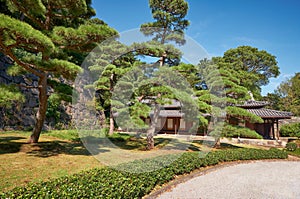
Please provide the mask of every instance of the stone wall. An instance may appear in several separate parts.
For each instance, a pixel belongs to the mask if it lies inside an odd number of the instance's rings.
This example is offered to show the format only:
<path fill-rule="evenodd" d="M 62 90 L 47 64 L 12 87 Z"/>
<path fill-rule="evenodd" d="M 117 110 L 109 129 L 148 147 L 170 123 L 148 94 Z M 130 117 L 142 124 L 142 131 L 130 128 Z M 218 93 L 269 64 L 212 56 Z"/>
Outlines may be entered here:
<path fill-rule="evenodd" d="M 38 78 L 31 74 L 22 75 L 18 76 L 11 76 L 7 75 L 6 71 L 8 67 L 11 62 L 6 57 L 0 56 L 0 84 L 10 84 L 12 83 L 18 85 L 22 94 L 24 95 L 26 100 L 23 104 L 15 104 L 11 109 L 0 107 L 0 129 L 9 130 L 15 129 L 22 130 L 31 130 L 35 123 L 35 116 L 39 105 L 38 98 L 38 88 L 37 90 L 38 82 Z M 64 102 L 64 106 L 60 107 L 62 113 L 61 115 L 63 123 L 71 120 L 71 111 L 65 112 L 70 109 L 70 104 Z M 46 118 L 44 129 L 50 129 L 56 127 L 56 121 L 52 118 Z"/>

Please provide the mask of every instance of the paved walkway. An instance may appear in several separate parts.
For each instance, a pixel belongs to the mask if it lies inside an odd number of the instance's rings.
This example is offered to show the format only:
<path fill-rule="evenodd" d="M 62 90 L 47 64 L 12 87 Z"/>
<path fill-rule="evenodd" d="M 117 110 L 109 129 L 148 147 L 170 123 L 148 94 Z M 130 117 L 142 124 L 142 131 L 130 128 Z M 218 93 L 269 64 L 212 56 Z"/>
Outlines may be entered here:
<path fill-rule="evenodd" d="M 259 162 L 239 164 L 215 170 L 205 175 L 199 176 L 177 185 L 172 189 L 157 197 L 161 199 L 180 198 L 185 198 L 192 199 L 196 198 L 211 199 L 232 199 L 241 198 L 245 199 L 264 198 L 284 199 L 291 198 L 295 199 L 300 198 L 300 162 L 286 161 L 264 162 L 257 161 Z"/>

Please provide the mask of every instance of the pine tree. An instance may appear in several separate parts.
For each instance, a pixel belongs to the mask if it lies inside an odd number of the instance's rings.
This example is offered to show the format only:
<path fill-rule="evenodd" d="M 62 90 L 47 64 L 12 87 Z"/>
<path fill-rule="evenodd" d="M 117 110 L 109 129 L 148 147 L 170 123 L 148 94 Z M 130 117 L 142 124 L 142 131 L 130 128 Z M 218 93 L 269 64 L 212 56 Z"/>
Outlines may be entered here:
<path fill-rule="evenodd" d="M 54 90 L 63 91 L 59 85 L 61 85 L 60 77 L 68 79 L 73 79 L 77 73 L 81 71 L 80 64 L 87 52 L 94 48 L 96 43 L 116 34 L 116 31 L 112 29 L 100 20 L 94 19 L 90 19 L 95 13 L 91 6 L 91 0 L 65 0 L 53 1 L 55 0 L 45 1 L 40 0 L 34 1 L 29 0 L 15 1 L 10 1 L 6 0 L 6 4 L 13 15 L 0 14 L 0 51 L 15 62 L 13 67 L 15 72 L 20 71 L 30 73 L 38 77 L 39 103 L 39 107 L 36 116 L 36 123 L 31 136 L 29 142 L 34 143 L 38 141 L 43 125 L 47 108 L 47 101 L 50 94 L 48 90 L 49 86 L 53 86 Z"/>
<path fill-rule="evenodd" d="M 109 135 L 113 134 L 115 128 L 113 114 L 112 96 L 114 92 L 114 88 L 124 74 L 129 71 L 137 60 L 135 59 L 133 54 L 130 50 L 129 47 L 113 39 L 112 39 L 100 45 L 100 46 L 96 52 L 96 58 L 92 61 L 92 65 L 88 68 L 92 73 L 97 74 L 97 79 L 94 83 L 94 87 L 96 91 L 97 95 L 96 103 L 97 103 L 99 109 L 105 113 L 103 114 L 109 117 Z M 94 55 L 89 55 L 92 57 Z"/>
<path fill-rule="evenodd" d="M 159 66 L 162 67 L 167 63 L 170 66 L 179 64 L 181 55 L 180 51 L 170 44 L 167 43 L 174 42 L 179 45 L 183 45 L 185 42 L 184 35 L 184 31 L 190 23 L 185 19 L 188 9 L 188 5 L 186 1 L 182 0 L 149 0 L 149 4 L 154 22 L 142 24 L 140 29 L 142 33 L 146 36 L 152 36 L 152 41 L 145 44 L 139 44 L 146 46 L 156 46 L 156 49 L 162 49 L 160 50 L 156 50 L 149 54 L 149 50 L 154 48 L 138 48 L 141 49 L 138 53 L 142 55 L 146 55 L 159 58 Z M 145 92 L 139 97 L 145 98 L 146 96 L 151 103 L 154 107 L 154 112 L 151 123 L 150 127 L 147 132 L 147 149 L 150 150 L 154 148 L 154 136 L 155 128 L 157 124 L 160 110 L 159 102 L 165 103 L 163 98 L 167 98 L 171 99 L 176 97 L 174 96 L 170 96 L 169 92 L 171 92 L 167 86 L 159 84 L 155 84 L 148 82 L 151 87 L 147 86 L 146 92 Z M 161 82 L 162 75 L 157 75 L 157 82 Z"/>
<path fill-rule="evenodd" d="M 240 75 L 241 75 L 239 70 L 234 70 L 230 63 L 224 62 L 222 58 L 213 58 L 213 61 L 208 60 L 204 60 L 200 61 L 198 67 L 204 82 L 206 83 L 208 90 L 201 90 L 197 92 L 198 98 L 202 105 L 204 111 L 212 115 L 210 122 L 212 126 L 209 135 L 216 137 L 216 146 L 220 145 L 219 144 L 220 138 L 232 135 L 240 135 L 243 127 L 232 126 L 229 122 L 229 118 L 236 118 L 240 119 L 247 120 L 254 123 L 259 123 L 263 122 L 261 118 L 249 112 L 242 108 L 235 106 L 242 103 L 250 98 L 248 91 L 248 89 L 241 85 L 240 79 Z M 252 134 L 250 135 L 260 137 L 256 132 L 245 129 L 244 133 Z"/>

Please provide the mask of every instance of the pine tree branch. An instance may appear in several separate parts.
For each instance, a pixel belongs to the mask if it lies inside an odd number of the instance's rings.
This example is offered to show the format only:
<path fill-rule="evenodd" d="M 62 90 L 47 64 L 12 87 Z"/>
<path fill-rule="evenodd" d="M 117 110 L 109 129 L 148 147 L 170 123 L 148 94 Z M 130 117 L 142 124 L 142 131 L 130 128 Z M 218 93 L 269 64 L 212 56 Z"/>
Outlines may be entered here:
<path fill-rule="evenodd" d="M 40 87 L 34 86 L 28 86 L 21 84 L 17 84 L 18 88 L 19 87 L 30 89 L 37 89 Z"/>
<path fill-rule="evenodd" d="M 4 50 L 4 54 L 8 56 L 9 57 L 11 57 L 9 58 L 15 61 L 15 62 L 26 70 L 30 72 L 39 77 L 42 77 L 44 74 L 36 69 L 36 66 L 32 64 L 26 63 L 17 58 L 11 50 L 12 49 L 7 49 L 7 47 L 5 47 L 0 41 L 0 47 Z"/>
<path fill-rule="evenodd" d="M 25 15 L 31 20 L 35 23 L 42 29 L 46 28 L 45 27 L 45 23 L 44 25 L 43 22 L 34 16 L 33 16 L 28 12 L 29 10 L 24 8 L 18 0 L 12 0 L 13 3 L 17 6 L 18 6 L 18 7 L 23 14 Z"/>

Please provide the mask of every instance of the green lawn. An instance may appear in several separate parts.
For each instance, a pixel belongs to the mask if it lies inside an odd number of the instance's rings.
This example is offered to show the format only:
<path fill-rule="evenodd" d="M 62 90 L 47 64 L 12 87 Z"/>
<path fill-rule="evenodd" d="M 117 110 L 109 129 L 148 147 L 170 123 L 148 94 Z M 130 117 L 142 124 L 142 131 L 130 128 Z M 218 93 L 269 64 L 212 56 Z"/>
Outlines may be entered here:
<path fill-rule="evenodd" d="M 51 178 L 55 178 L 85 170 L 97 167 L 102 167 L 102 165 L 84 148 L 80 142 L 76 141 L 72 141 L 75 137 L 73 131 L 54 131 L 47 133 L 43 133 L 40 138 L 40 142 L 37 144 L 27 144 L 27 141 L 30 135 L 30 132 L 11 131 L 9 132 L 0 132 L 0 180 L 0 190 L 5 191 L 17 186 L 24 185 L 30 182 L 44 181 Z"/>
<path fill-rule="evenodd" d="M 6 191 L 18 186 L 22 186 L 31 182 L 45 181 L 52 178 L 55 178 L 79 172 L 80 171 L 103 166 L 98 160 L 91 155 L 87 149 L 83 146 L 76 130 L 62 130 L 58 131 L 53 131 L 43 132 L 40 138 L 40 142 L 36 144 L 28 144 L 27 142 L 31 132 L 17 131 L 12 131 L 0 132 L 0 160 L 1 164 L 0 177 L 0 191 Z M 156 150 L 167 146 L 171 149 L 181 146 L 186 146 L 185 151 L 195 151 L 208 150 L 206 146 L 199 140 L 182 144 L 182 141 L 178 140 L 173 137 L 163 136 L 159 136 L 155 138 L 155 143 L 156 149 L 150 152 L 145 150 L 146 142 L 145 138 L 123 133 L 117 133 L 109 137 L 110 141 L 118 148 L 133 152 L 143 159 L 165 154 L 176 153 L 176 150 L 167 150 L 163 153 Z M 240 148 L 243 146 L 235 146 L 228 144 L 222 144 L 218 150 Z M 111 154 L 107 153 L 108 157 Z M 102 152 L 100 155 L 104 155 Z"/>

